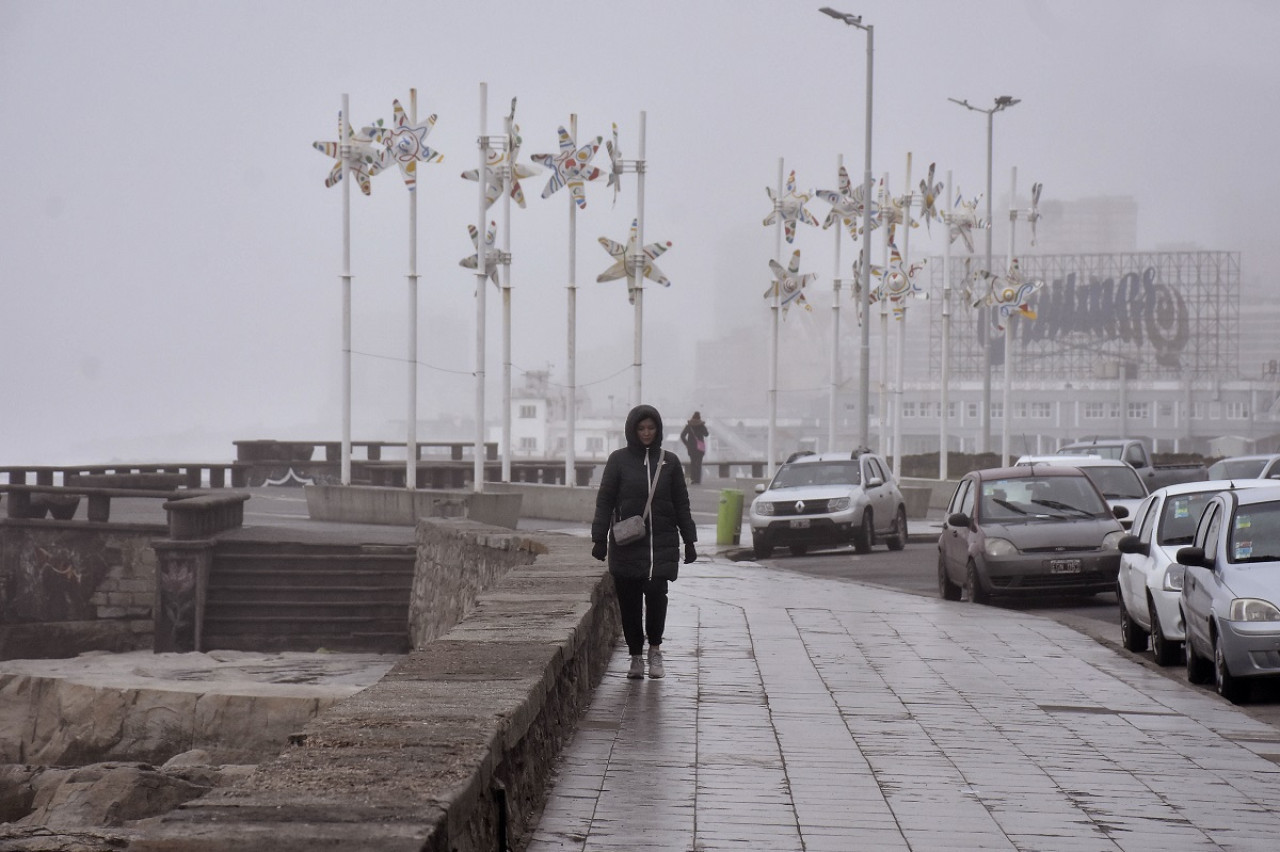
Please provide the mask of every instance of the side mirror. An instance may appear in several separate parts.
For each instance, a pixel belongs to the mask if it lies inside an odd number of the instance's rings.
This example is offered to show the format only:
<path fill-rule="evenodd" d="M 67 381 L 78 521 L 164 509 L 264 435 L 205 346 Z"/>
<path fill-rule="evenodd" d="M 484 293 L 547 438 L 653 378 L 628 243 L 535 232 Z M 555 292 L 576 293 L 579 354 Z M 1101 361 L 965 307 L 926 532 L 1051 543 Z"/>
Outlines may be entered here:
<path fill-rule="evenodd" d="M 1121 553 L 1146 555 L 1150 555 L 1150 548 L 1149 544 L 1142 542 L 1136 535 L 1125 535 L 1119 541 L 1117 545 Z"/>
<path fill-rule="evenodd" d="M 1183 547 L 1176 552 L 1175 559 L 1179 564 L 1190 567 L 1205 567 L 1205 553 L 1203 549 L 1198 547 Z"/>
<path fill-rule="evenodd" d="M 763 483 L 757 483 L 754 488 L 754 492 L 757 494 L 762 494 L 766 489 L 766 485 Z"/>
<path fill-rule="evenodd" d="M 880 478 L 875 476 L 868 478 L 866 485 L 872 488 L 882 486 L 885 482 Z"/>
<path fill-rule="evenodd" d="M 1112 514 L 1117 519 L 1124 519 L 1129 517 L 1129 512 L 1126 506 L 1118 505 L 1112 508 Z"/>
<path fill-rule="evenodd" d="M 946 521 L 949 526 L 956 527 L 968 528 L 971 523 L 969 516 L 962 512 L 957 512 L 947 517 Z"/>

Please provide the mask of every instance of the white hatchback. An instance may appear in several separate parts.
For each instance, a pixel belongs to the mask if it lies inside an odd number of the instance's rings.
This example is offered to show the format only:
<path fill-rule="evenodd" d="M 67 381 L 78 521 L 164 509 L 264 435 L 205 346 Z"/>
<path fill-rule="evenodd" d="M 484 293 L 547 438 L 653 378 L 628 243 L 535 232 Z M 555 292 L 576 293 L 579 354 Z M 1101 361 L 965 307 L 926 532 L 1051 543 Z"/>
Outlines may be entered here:
<path fill-rule="evenodd" d="M 1119 540 L 1121 555 L 1117 586 L 1121 639 L 1125 648 L 1134 652 L 1146 650 L 1149 638 L 1155 661 L 1163 667 L 1179 662 L 1186 633 L 1179 604 L 1185 570 L 1176 560 L 1176 551 L 1191 544 L 1203 509 L 1212 497 L 1225 490 L 1275 486 L 1274 480 L 1211 480 L 1176 484 L 1157 489 L 1136 508 L 1133 518 L 1133 533 Z"/>

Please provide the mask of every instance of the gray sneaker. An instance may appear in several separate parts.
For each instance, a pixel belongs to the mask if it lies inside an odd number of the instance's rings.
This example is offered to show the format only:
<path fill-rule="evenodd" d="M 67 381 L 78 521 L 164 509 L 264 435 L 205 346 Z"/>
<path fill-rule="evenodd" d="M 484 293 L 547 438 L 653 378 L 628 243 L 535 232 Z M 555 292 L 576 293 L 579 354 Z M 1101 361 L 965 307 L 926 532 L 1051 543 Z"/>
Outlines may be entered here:
<path fill-rule="evenodd" d="M 663 657 L 660 648 L 651 646 L 648 651 L 648 663 L 649 667 L 648 676 L 655 679 L 664 677 L 664 673 Z"/>
<path fill-rule="evenodd" d="M 632 655 L 630 658 L 630 666 L 627 675 L 628 679 L 642 679 L 645 675 L 644 661 L 642 655 Z"/>

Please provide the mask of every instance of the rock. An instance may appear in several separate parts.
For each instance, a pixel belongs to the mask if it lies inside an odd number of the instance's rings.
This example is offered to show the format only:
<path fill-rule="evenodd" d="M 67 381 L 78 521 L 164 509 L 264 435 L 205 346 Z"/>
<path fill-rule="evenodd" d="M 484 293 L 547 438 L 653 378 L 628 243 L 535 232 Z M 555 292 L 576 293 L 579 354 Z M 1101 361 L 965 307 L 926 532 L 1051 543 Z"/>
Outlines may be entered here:
<path fill-rule="evenodd" d="M 202 795 L 211 788 L 166 773 L 147 764 L 127 764 L 105 763 L 74 769 L 50 769 L 38 774 L 31 812 L 15 822 L 21 826 L 41 825 L 52 830 L 120 826 L 127 822 L 166 813 L 178 805 Z"/>

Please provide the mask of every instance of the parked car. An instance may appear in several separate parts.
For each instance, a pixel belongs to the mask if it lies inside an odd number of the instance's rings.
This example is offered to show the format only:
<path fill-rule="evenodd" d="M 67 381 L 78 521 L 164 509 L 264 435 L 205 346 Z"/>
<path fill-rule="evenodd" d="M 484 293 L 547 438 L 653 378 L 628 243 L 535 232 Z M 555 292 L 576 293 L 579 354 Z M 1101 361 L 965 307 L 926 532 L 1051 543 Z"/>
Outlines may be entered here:
<path fill-rule="evenodd" d="M 1155 464 L 1152 455 L 1143 441 L 1137 439 L 1119 438 L 1094 438 L 1076 442 L 1059 448 L 1057 454 L 1099 455 L 1105 458 L 1118 459 L 1127 463 L 1137 471 L 1150 491 L 1169 485 L 1188 481 L 1207 480 L 1208 474 L 1203 464 Z"/>
<path fill-rule="evenodd" d="M 1176 560 L 1186 568 L 1180 601 L 1186 630 L 1186 668 L 1188 680 L 1196 684 L 1213 677 L 1219 694 L 1235 703 L 1245 698 L 1248 679 L 1280 676 L 1280 487 L 1221 491 L 1207 503 L 1197 526 L 1192 545 L 1176 551 Z"/>
<path fill-rule="evenodd" d="M 1016 465 L 1031 464 L 1043 464 L 1079 467 L 1093 481 L 1125 529 L 1130 528 L 1134 511 L 1149 492 L 1144 482 L 1130 465 L 1117 459 L 1107 459 L 1097 455 L 1077 455 L 1024 456 L 1018 459 Z M 1114 511 L 1118 508 L 1124 512 Z"/>
<path fill-rule="evenodd" d="M 881 457 L 871 452 L 855 450 L 851 453 L 797 454 L 781 466 L 768 486 L 757 486 L 758 496 L 752 501 L 749 516 L 756 558 L 768 558 L 776 547 L 787 546 L 793 555 L 802 555 L 811 547 L 852 544 L 859 553 L 869 552 L 877 540 L 883 539 L 891 550 L 902 550 L 907 540 L 907 522 L 904 499 L 889 467 Z"/>
<path fill-rule="evenodd" d="M 1185 567 L 1176 561 L 1176 551 L 1192 543 L 1197 523 L 1205 506 L 1211 498 L 1223 490 L 1253 488 L 1269 485 L 1265 480 L 1212 480 L 1168 486 L 1155 491 L 1136 508 L 1133 518 L 1133 534 L 1123 537 L 1118 545 L 1121 552 L 1117 591 L 1121 640 L 1126 649 L 1137 652 L 1145 650 L 1150 639 L 1155 662 L 1163 666 L 1176 664 L 1181 654 L 1185 635 L 1181 609 L 1181 596 Z"/>
<path fill-rule="evenodd" d="M 1125 532 L 1095 485 L 1079 467 L 1027 466 L 976 470 L 962 477 L 950 501 L 939 539 L 938 581 L 941 598 L 958 601 L 963 593 L 974 603 L 987 602 L 992 596 L 1056 593 L 1091 594 L 1114 589 L 1119 561 L 1118 542 Z"/>
<path fill-rule="evenodd" d="M 1211 479 L 1280 479 L 1280 454 L 1264 454 L 1230 457 L 1221 459 L 1208 467 L 1208 474 Z"/>

